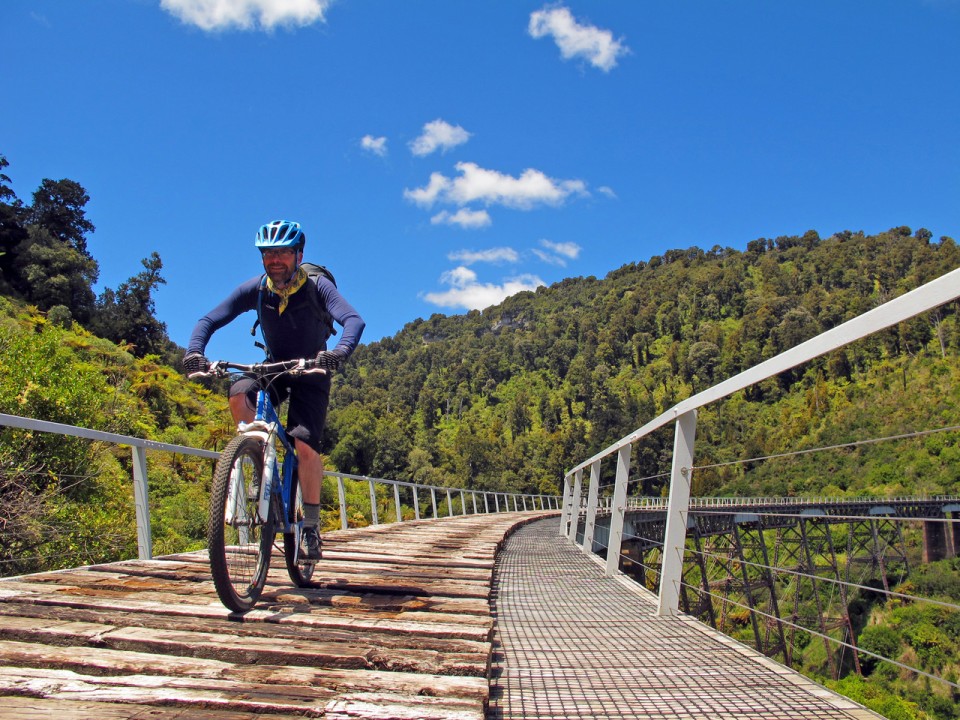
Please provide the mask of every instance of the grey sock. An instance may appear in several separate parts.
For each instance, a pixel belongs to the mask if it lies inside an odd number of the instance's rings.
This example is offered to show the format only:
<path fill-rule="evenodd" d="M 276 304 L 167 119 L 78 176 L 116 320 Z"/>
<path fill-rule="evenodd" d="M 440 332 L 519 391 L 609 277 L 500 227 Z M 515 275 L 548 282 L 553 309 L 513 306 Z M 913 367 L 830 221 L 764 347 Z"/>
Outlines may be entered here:
<path fill-rule="evenodd" d="M 303 523 L 304 527 L 315 527 L 319 526 L 320 504 L 311 504 L 303 503 L 304 521 Z"/>

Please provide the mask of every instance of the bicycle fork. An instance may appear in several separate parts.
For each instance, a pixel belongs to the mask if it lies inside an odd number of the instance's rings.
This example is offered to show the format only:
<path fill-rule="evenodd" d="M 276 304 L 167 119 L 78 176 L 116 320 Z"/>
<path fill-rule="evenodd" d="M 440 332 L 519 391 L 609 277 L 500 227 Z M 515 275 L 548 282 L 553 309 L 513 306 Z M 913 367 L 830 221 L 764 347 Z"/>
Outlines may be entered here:
<path fill-rule="evenodd" d="M 273 427 L 264 423 L 240 423 L 240 430 L 246 435 L 259 438 L 264 445 L 263 467 L 260 482 L 257 507 L 257 516 L 261 521 L 267 518 L 270 508 L 271 494 L 276 473 L 276 449 L 273 437 Z M 250 518 L 247 511 L 248 489 L 243 480 L 243 466 L 237 465 L 231 471 L 230 490 L 225 511 L 225 522 L 238 527 L 241 536 L 246 535 L 254 518 Z M 256 425 L 258 429 L 250 429 Z"/>

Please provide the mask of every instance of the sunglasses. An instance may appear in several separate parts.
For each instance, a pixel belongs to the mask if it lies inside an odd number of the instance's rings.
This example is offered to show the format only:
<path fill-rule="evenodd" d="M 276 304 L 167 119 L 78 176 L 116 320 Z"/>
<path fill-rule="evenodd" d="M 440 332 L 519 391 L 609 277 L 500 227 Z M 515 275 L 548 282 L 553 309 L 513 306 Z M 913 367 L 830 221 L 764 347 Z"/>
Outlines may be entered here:
<path fill-rule="evenodd" d="M 277 258 L 288 258 L 294 255 L 295 251 L 294 249 L 286 248 L 280 249 L 270 249 L 262 251 L 262 256 L 264 259 Z"/>

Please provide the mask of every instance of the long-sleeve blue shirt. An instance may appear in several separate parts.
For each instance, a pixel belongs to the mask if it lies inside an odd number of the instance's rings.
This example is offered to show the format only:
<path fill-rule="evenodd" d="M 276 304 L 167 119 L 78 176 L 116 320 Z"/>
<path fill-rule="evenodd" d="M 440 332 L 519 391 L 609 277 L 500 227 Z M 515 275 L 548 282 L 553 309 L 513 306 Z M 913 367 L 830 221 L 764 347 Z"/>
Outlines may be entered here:
<path fill-rule="evenodd" d="M 260 315 L 260 326 L 272 359 L 279 360 L 314 357 L 319 351 L 326 349 L 327 330 L 318 319 L 312 301 L 306 294 L 315 286 L 309 282 L 289 297 L 288 305 L 281 315 L 278 311 L 278 296 L 264 287 Z M 257 310 L 262 275 L 243 282 L 222 302 L 200 319 L 194 328 L 186 351 L 203 353 L 213 333 L 246 312 Z M 340 293 L 334 284 L 323 277 L 315 277 L 315 285 L 321 305 L 343 329 L 336 347 L 347 355 L 353 352 L 360 340 L 365 323 L 359 314 Z"/>

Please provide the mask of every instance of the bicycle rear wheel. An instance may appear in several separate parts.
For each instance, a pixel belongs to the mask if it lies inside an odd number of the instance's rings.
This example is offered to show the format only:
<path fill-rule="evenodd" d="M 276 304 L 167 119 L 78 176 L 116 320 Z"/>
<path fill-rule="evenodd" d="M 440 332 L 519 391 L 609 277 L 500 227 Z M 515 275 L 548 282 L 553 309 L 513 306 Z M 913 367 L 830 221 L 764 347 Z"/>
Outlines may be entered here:
<path fill-rule="evenodd" d="M 297 533 L 293 532 L 283 534 L 284 554 L 288 573 L 292 582 L 298 587 L 310 587 L 315 567 L 315 562 L 305 563 L 298 560 L 299 550 Z M 295 528 L 302 522 L 304 516 L 301 490 L 296 472 L 293 479 L 292 493 L 294 500 L 291 504 L 292 517 L 288 519 Z"/>
<path fill-rule="evenodd" d="M 259 491 L 263 473 L 264 444 L 258 437 L 238 436 L 233 438 L 221 454 L 216 467 L 211 494 L 208 528 L 208 548 L 212 575 L 218 596 L 226 607 L 236 612 L 246 612 L 254 606 L 265 585 L 275 533 L 275 518 L 271 512 L 265 519 L 258 516 Z"/>

